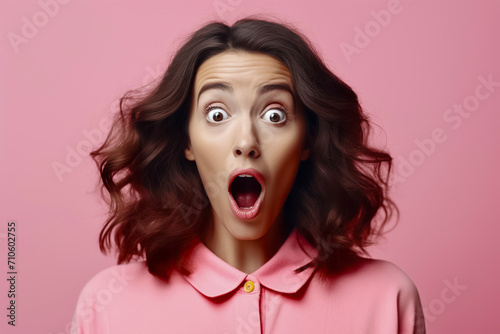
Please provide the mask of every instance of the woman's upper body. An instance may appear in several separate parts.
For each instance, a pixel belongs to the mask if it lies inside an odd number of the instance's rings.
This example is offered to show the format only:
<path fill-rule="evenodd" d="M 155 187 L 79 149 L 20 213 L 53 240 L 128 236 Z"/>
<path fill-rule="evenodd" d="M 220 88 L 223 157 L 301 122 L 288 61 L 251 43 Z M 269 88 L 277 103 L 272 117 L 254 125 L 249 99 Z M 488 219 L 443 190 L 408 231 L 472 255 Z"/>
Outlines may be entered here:
<path fill-rule="evenodd" d="M 425 334 L 423 316 L 418 293 L 412 281 L 397 266 L 385 261 L 361 258 L 340 273 L 321 278 L 312 266 L 296 274 L 295 270 L 309 264 L 317 254 L 315 249 L 294 229 L 274 256 L 254 273 L 247 274 L 229 265 L 214 254 L 201 242 L 197 243 L 192 250 L 192 273 L 187 276 L 174 271 L 167 282 L 150 274 L 144 262 L 134 262 L 105 269 L 90 280 L 81 293 L 77 306 L 72 334 L 202 333 L 232 334 L 239 333 L 378 333 L 383 334 L 408 333 Z"/>

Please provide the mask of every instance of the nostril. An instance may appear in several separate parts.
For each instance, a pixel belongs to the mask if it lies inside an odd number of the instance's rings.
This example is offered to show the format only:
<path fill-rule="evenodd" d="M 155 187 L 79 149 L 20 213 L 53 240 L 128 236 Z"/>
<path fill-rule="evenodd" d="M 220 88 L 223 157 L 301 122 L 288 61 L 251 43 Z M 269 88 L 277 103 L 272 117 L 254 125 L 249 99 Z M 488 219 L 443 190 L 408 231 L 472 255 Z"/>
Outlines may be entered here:
<path fill-rule="evenodd" d="M 237 156 L 244 155 L 249 157 L 252 158 L 256 158 L 258 155 L 258 151 L 254 149 L 252 149 L 249 151 L 247 150 L 235 149 L 234 153 L 236 157 Z"/>

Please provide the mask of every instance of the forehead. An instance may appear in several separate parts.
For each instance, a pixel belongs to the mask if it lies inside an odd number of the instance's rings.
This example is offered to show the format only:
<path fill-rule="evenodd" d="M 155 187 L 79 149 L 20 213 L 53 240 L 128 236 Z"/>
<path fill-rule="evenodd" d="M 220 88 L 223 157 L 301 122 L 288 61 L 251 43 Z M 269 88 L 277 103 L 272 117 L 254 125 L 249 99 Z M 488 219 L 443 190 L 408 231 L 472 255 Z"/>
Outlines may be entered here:
<path fill-rule="evenodd" d="M 217 82 L 229 83 L 231 85 L 241 85 L 249 88 L 254 87 L 258 87 L 270 83 L 278 83 L 287 84 L 293 88 L 291 74 L 287 67 L 279 60 L 266 54 L 260 53 L 253 53 L 242 51 L 225 51 L 210 58 L 203 63 L 199 68 L 195 77 L 194 90 L 196 96 L 203 85 L 208 83 Z"/>

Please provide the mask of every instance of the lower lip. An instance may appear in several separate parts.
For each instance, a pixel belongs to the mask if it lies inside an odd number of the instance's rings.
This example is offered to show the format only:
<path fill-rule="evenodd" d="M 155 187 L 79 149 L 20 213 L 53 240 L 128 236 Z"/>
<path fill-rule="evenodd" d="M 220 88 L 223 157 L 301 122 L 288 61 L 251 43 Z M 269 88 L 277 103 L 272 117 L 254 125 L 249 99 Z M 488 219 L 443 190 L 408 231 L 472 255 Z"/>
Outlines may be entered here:
<path fill-rule="evenodd" d="M 227 194 L 229 195 L 230 207 L 234 215 L 238 218 L 244 220 L 250 220 L 254 218 L 259 214 L 261 206 L 264 193 L 263 191 L 262 191 L 257 200 L 252 207 L 247 209 L 239 207 L 235 200 L 230 192 Z"/>

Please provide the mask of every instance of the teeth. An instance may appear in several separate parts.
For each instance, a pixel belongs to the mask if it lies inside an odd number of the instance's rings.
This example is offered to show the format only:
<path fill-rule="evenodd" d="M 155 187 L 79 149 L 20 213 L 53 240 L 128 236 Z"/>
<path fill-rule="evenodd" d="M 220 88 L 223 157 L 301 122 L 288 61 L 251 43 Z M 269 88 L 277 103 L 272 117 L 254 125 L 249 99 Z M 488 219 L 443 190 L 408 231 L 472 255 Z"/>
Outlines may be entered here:
<path fill-rule="evenodd" d="M 253 177 L 253 176 L 246 174 L 242 174 L 238 175 L 238 177 Z"/>

